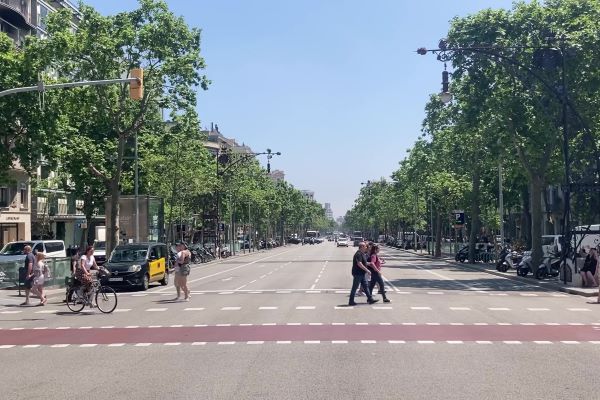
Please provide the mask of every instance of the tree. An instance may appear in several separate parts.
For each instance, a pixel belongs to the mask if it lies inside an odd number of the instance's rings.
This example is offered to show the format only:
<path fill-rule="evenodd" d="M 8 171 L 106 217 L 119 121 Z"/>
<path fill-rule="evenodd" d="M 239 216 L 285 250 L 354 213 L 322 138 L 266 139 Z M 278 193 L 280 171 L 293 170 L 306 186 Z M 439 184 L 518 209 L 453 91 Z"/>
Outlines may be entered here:
<path fill-rule="evenodd" d="M 155 131 L 162 132 L 161 108 L 171 110 L 172 115 L 193 110 L 196 103 L 195 87 L 200 86 L 205 89 L 210 82 L 198 72 L 205 67 L 200 52 L 200 30 L 189 28 L 181 17 L 177 17 L 170 12 L 165 2 L 158 0 L 140 0 L 140 8 L 104 18 L 92 8 L 83 4 L 80 10 L 82 18 L 77 30 L 72 31 L 68 22 L 70 15 L 65 12 L 55 12 L 48 17 L 48 38 L 39 42 L 40 54 L 47 61 L 44 65 L 52 68 L 62 78 L 70 80 L 93 80 L 114 78 L 129 74 L 132 69 L 141 67 L 144 71 L 144 96 L 139 102 L 130 99 L 126 85 L 85 88 L 78 91 L 79 97 L 72 99 L 68 125 L 81 136 L 82 152 L 92 154 L 86 167 L 87 172 L 102 181 L 110 197 L 107 252 L 114 247 L 119 239 L 119 202 L 122 188 L 126 148 L 130 138 L 144 131 L 150 134 Z"/>

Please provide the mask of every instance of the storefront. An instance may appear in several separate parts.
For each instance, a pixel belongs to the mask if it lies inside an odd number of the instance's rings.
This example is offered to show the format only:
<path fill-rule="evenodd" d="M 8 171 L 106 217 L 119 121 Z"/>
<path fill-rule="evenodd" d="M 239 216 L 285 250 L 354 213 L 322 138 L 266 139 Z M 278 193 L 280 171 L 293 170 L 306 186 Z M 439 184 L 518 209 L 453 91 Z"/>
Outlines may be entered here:
<path fill-rule="evenodd" d="M 21 240 L 31 240 L 30 223 L 30 213 L 4 212 L 0 212 L 0 247 L 2 247 L 9 242 Z"/>

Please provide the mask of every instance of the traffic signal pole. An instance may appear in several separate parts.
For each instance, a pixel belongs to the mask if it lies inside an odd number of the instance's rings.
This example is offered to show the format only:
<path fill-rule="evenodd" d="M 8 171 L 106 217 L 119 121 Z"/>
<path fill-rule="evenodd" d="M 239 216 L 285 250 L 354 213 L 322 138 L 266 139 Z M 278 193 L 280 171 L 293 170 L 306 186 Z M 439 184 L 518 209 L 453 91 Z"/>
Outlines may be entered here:
<path fill-rule="evenodd" d="M 32 86 L 8 89 L 0 92 L 0 97 L 6 96 L 19 93 L 36 91 L 42 93 L 50 89 L 56 89 L 89 86 L 99 86 L 123 83 L 138 85 L 142 85 L 142 80 L 136 76 L 131 78 L 86 81 L 73 82 L 45 85 L 41 80 L 36 86 Z"/>

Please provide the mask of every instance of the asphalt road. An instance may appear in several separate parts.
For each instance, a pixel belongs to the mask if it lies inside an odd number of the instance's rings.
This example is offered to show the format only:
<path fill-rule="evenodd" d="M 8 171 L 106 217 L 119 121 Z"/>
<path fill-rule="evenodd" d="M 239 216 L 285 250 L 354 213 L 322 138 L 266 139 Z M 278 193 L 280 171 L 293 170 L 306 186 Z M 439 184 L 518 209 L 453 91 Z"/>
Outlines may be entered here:
<path fill-rule="evenodd" d="M 396 250 L 384 249 L 386 289 L 392 302 L 367 305 L 365 297 L 357 297 L 358 306 L 348 307 L 350 261 L 355 248 L 336 248 L 332 242 L 311 246 L 291 246 L 194 267 L 189 280 L 192 291 L 191 302 L 173 302 L 174 287 L 153 286 L 148 292 L 119 292 L 119 306 L 114 314 L 104 315 L 94 310 L 74 315 L 61 302 L 63 291 L 55 291 L 46 307 L 19 307 L 13 292 L 0 292 L 0 394 L 7 399 L 229 399 L 423 399 L 600 399 L 600 385 L 595 377 L 595 362 L 600 353 L 600 306 L 588 303 L 589 299 L 548 290 L 533 280 L 528 284 Z"/>

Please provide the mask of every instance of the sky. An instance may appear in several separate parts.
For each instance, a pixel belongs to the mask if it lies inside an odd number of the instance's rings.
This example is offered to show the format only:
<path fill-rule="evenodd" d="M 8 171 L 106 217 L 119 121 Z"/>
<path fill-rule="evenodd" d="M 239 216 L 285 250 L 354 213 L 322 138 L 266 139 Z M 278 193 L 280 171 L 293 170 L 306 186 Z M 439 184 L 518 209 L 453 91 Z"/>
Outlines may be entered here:
<path fill-rule="evenodd" d="M 208 66 L 204 72 L 213 82 L 208 91 L 199 90 L 197 107 L 203 128 L 217 123 L 221 133 L 248 145 L 257 153 L 269 148 L 283 154 L 271 160 L 271 168 L 285 171 L 286 180 L 297 188 L 315 191 L 316 201 L 330 203 L 335 217 L 342 216 L 351 208 L 363 182 L 389 178 L 420 134 L 425 105 L 431 93 L 440 93 L 443 66 L 433 55 L 421 56 L 414 52 L 419 47 L 435 48 L 440 38 L 444 37 L 454 16 L 465 16 L 485 8 L 510 8 L 513 0 L 195 0 L 166 0 L 175 15 L 183 16 L 188 25 L 202 29 L 202 53 Z M 137 8 L 137 0 L 85 0 L 100 12 L 107 15 Z"/>

